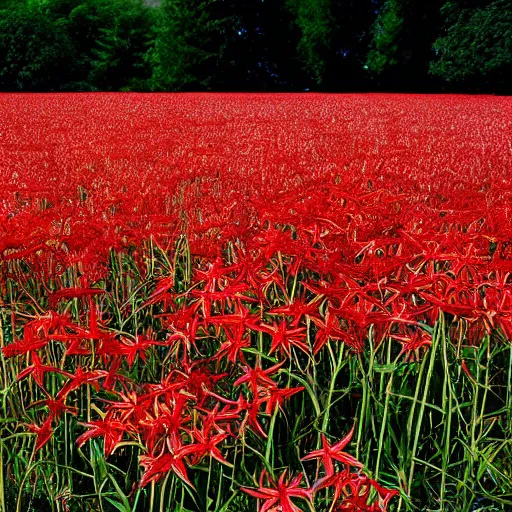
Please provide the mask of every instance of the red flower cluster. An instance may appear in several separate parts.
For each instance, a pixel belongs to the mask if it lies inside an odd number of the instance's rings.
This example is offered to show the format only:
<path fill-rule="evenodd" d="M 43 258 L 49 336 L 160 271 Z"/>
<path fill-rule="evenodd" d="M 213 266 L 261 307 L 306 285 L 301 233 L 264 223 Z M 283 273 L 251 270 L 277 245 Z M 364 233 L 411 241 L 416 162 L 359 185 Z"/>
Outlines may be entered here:
<path fill-rule="evenodd" d="M 0 291 L 5 303 L 14 282 L 37 312 L 13 318 L 12 341 L 3 348 L 4 357 L 30 356 L 18 379 L 32 378 L 45 398 L 31 405 L 42 413 L 28 428 L 37 435 L 36 450 L 45 446 L 65 414 L 84 416 L 72 399 L 83 387 L 93 392 L 98 417 L 81 422 L 85 430 L 76 440 L 80 446 L 93 438 L 102 438 L 106 456 L 128 442 L 141 447 L 142 486 L 172 472 L 192 488 L 188 470 L 208 458 L 230 466 L 230 447 L 249 432 L 263 438 L 268 434 L 269 416 L 305 387 L 293 387 L 282 376 L 301 364 L 312 365 L 329 344 L 343 344 L 360 353 L 370 338 L 376 345 L 388 338 L 399 342 L 399 356 L 415 357 L 430 346 L 432 329 L 441 312 L 448 316 L 461 336 L 476 344 L 484 331 L 512 339 L 512 271 L 510 153 L 506 130 L 512 117 L 512 101 L 492 98 L 357 96 L 321 96 L 209 95 L 121 96 L 107 95 L 3 96 L 0 105 L 0 179 L 4 191 L 0 203 Z M 361 464 L 345 451 L 351 434 L 332 446 L 323 434 L 322 447 L 303 458 L 321 460 L 324 475 L 309 487 L 301 487 L 302 474 L 288 482 L 285 471 L 276 481 L 263 471 L 259 489 L 245 491 L 264 502 L 261 510 L 299 511 L 292 499 L 311 501 L 319 489 L 331 488 L 336 510 L 383 511 L 394 494 L 359 472 Z M 125 272 L 125 281 L 142 281 L 130 298 L 107 286 L 109 272 Z M 138 380 L 129 371 L 156 354 L 165 362 L 155 374 L 147 367 Z M 26 288 L 28 274 L 42 285 L 43 295 L 33 298 Z M 122 327 L 143 312 L 147 322 L 128 333 Z M 52 395 L 47 386 L 49 377 L 61 387 Z M 367 503 L 372 492 L 378 496 L 378 503 Z"/>

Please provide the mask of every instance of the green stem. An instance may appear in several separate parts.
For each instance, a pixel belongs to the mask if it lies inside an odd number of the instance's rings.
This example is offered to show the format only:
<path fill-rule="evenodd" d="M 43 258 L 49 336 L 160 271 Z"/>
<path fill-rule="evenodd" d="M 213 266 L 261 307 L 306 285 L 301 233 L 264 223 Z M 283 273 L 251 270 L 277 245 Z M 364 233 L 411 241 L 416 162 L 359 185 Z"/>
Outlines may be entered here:
<path fill-rule="evenodd" d="M 411 461 L 407 489 L 408 493 L 410 494 L 411 489 L 414 476 L 415 463 L 415 459 L 417 451 L 422 428 L 422 424 L 426 401 L 427 399 L 433 372 L 439 338 L 440 334 L 444 333 L 444 319 L 436 323 L 436 328 L 433 335 L 428 368 L 425 382 L 423 384 L 424 387 L 422 400 L 416 423 L 413 446 L 411 452 Z M 419 383 L 422 381 L 419 378 Z M 417 392 L 419 388 L 417 387 Z"/>

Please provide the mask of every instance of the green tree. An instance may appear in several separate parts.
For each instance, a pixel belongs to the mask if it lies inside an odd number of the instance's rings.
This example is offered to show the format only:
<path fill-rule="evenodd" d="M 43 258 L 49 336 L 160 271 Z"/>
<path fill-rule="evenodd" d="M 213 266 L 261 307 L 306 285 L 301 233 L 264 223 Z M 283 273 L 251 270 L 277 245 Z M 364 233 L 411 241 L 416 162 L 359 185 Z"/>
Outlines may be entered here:
<path fill-rule="evenodd" d="M 74 57 L 69 70 L 69 78 L 61 87 L 66 90 L 117 90 L 130 87 L 148 77 L 149 73 L 143 57 L 149 44 L 152 19 L 152 10 L 143 6 L 143 0 L 43 0 L 47 16 L 56 20 L 66 28 L 72 42 Z"/>
<path fill-rule="evenodd" d="M 92 50 L 90 81 L 98 90 L 127 90 L 145 88 L 145 82 L 149 78 L 151 71 L 149 65 L 145 60 L 145 55 L 150 45 L 150 36 L 153 20 L 153 11 L 143 6 L 141 0 L 124 0 L 124 3 L 118 2 L 119 9 L 110 25 L 100 28 L 100 35 L 96 40 Z"/>
<path fill-rule="evenodd" d="M 5 90 L 36 91 L 53 91 L 60 90 L 62 80 L 73 61 L 74 55 L 72 42 L 68 34 L 65 22 L 48 17 L 43 5 L 35 3 L 18 2 L 20 3 L 2 3 L 0 11 L 0 89 Z"/>
<path fill-rule="evenodd" d="M 300 38 L 300 30 L 295 21 L 295 15 L 287 6 L 287 0 L 275 0 L 262 2 L 261 0 L 233 0 L 229 2 L 224 2 L 226 16 L 233 20 L 229 27 L 227 44 L 221 60 L 222 70 L 219 84 L 222 89 L 241 90 L 268 90 L 279 91 L 303 88 L 308 76 L 302 69 L 303 65 L 297 54 L 297 48 Z"/>
<path fill-rule="evenodd" d="M 403 31 L 404 20 L 402 12 L 402 5 L 401 0 L 387 0 L 381 10 L 373 28 L 373 37 L 372 46 L 367 59 L 367 68 L 372 72 L 378 75 L 399 63 L 399 39 Z"/>
<path fill-rule="evenodd" d="M 438 57 L 430 63 L 430 72 L 455 85 L 510 93 L 510 78 L 512 74 L 512 3 L 508 0 L 497 0 L 479 7 L 469 6 L 464 3 L 448 2 L 443 6 L 442 11 L 446 26 L 444 35 L 435 41 L 434 47 Z"/>
<path fill-rule="evenodd" d="M 373 26 L 373 35 L 366 63 L 367 68 L 373 78 L 377 78 L 383 85 L 397 90 L 418 89 L 425 89 L 432 86 L 432 78 L 428 73 L 429 63 L 434 54 L 432 46 L 439 33 L 441 22 L 440 8 L 443 0 L 430 0 L 426 2 L 418 2 L 414 0 L 386 0 L 379 10 L 379 14 Z"/>
<path fill-rule="evenodd" d="M 357 90 L 367 85 L 367 73 L 364 68 L 370 42 L 372 36 L 371 29 L 376 17 L 374 0 L 333 0 L 332 17 L 334 21 L 332 32 L 329 56 L 327 60 L 324 83 L 329 90 Z"/>
<path fill-rule="evenodd" d="M 152 89 L 157 90 L 204 90 L 212 87 L 219 75 L 219 66 L 228 41 L 229 19 L 225 15 L 220 0 L 163 0 L 159 11 L 154 46 L 148 55 L 148 61 L 152 67 Z"/>
<path fill-rule="evenodd" d="M 321 84 L 323 80 L 327 64 L 328 55 L 331 48 L 334 22 L 331 11 L 331 0 L 287 0 L 287 4 L 290 11 L 294 13 L 296 23 L 300 30 L 301 36 L 297 46 L 297 52 L 304 66 L 305 71 L 309 73 L 313 80 L 317 84 Z"/>

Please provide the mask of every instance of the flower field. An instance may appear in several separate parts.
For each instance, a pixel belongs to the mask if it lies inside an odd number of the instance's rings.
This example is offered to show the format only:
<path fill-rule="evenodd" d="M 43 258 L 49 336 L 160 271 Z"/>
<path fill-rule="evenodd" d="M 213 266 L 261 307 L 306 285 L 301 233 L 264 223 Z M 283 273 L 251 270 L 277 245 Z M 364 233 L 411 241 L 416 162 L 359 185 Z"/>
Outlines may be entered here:
<path fill-rule="evenodd" d="M 512 99 L 480 96 L 232 94 L 103 94 L 0 95 L 0 512 L 354 511 L 359 512 L 430 510 L 447 511 L 512 511 Z"/>

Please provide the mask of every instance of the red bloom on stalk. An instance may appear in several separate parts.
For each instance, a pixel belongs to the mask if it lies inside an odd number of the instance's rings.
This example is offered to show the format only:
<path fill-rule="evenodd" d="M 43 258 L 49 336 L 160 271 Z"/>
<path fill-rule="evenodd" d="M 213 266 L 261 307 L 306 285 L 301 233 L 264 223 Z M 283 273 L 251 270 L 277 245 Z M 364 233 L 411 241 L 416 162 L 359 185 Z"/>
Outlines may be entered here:
<path fill-rule="evenodd" d="M 146 446 L 151 452 L 155 451 L 159 445 L 164 443 L 164 441 L 169 442 L 174 446 L 181 446 L 182 433 L 192 436 L 190 425 L 192 418 L 187 407 L 189 397 L 180 394 L 171 397 L 172 407 L 164 403 L 155 401 L 157 408 L 155 412 L 148 410 L 145 418 L 141 419 L 139 425 L 144 428 L 142 432 L 145 440 Z"/>
<path fill-rule="evenodd" d="M 69 378 L 73 378 L 73 375 L 60 369 L 56 367 L 42 364 L 40 359 L 36 352 L 31 352 L 30 356 L 33 364 L 29 366 L 20 372 L 17 377 L 17 381 L 21 380 L 27 376 L 32 375 L 37 384 L 42 388 L 44 388 L 44 377 L 46 373 L 55 373 L 63 375 Z"/>
<path fill-rule="evenodd" d="M 267 332 L 272 334 L 274 332 L 271 327 L 261 324 L 260 315 L 251 313 L 249 309 L 244 306 L 243 304 L 237 303 L 234 314 L 218 315 L 209 317 L 208 322 L 213 325 L 225 325 L 242 326 L 256 332 Z"/>
<path fill-rule="evenodd" d="M 304 317 L 314 318 L 320 321 L 318 306 L 318 302 L 311 301 L 307 302 L 303 297 L 296 297 L 293 302 L 285 306 L 274 308 L 267 313 L 274 315 L 285 315 L 291 317 L 292 327 L 297 327 L 303 318 Z"/>
<path fill-rule="evenodd" d="M 109 456 L 121 441 L 124 434 L 128 428 L 126 424 L 115 420 L 106 419 L 102 420 L 98 420 L 79 424 L 90 429 L 78 437 L 76 441 L 77 444 L 80 448 L 87 440 L 97 437 L 103 437 L 104 441 L 104 452 L 105 456 Z"/>
<path fill-rule="evenodd" d="M 406 354 L 411 354 L 417 352 L 421 348 L 427 347 L 431 346 L 432 340 L 432 335 L 425 330 L 418 328 L 411 333 L 403 335 L 392 335 L 391 337 L 397 340 L 402 344 L 402 348 L 399 355 Z"/>
<path fill-rule="evenodd" d="M 250 337 L 246 335 L 245 327 L 241 326 L 236 326 L 232 327 L 227 325 L 224 328 L 227 340 L 222 343 L 215 357 L 220 358 L 226 355 L 229 362 L 235 364 L 239 361 L 245 364 L 245 360 L 242 351 L 243 348 L 251 347 Z"/>
<path fill-rule="evenodd" d="M 146 396 L 139 396 L 136 392 L 132 391 L 126 394 L 118 393 L 118 394 L 122 401 L 117 402 L 105 401 L 110 404 L 110 409 L 120 413 L 120 421 L 125 422 L 129 421 L 135 424 L 139 423 L 142 420 L 147 418 L 148 414 L 148 410 L 151 404 Z"/>
<path fill-rule="evenodd" d="M 388 489 L 381 486 L 376 482 L 363 474 L 350 472 L 348 467 L 343 470 L 332 475 L 324 477 L 315 482 L 311 490 L 312 495 L 325 488 L 333 488 L 333 494 L 332 500 L 333 506 L 332 510 L 338 511 L 357 512 L 380 512 L 386 510 L 390 500 L 400 492 L 395 489 Z M 372 490 L 376 491 L 378 498 L 377 502 L 369 503 Z"/>
<path fill-rule="evenodd" d="M 243 429 L 247 423 L 254 429 L 254 432 L 266 438 L 267 435 L 258 421 L 258 418 L 261 413 L 260 409 L 261 405 L 265 403 L 265 399 L 260 399 L 256 394 L 251 401 L 248 400 L 241 394 L 236 402 L 231 400 L 226 399 L 216 394 L 211 392 L 210 396 L 214 397 L 222 402 L 233 406 L 233 410 L 231 412 L 238 414 L 244 411 L 246 412 L 246 416 L 242 422 L 240 428 Z"/>
<path fill-rule="evenodd" d="M 257 398 L 258 397 L 253 397 L 252 401 L 249 401 L 244 398 L 241 394 L 237 403 L 237 411 L 246 411 L 247 414 L 240 427 L 243 428 L 247 422 L 252 428 L 254 432 L 266 439 L 267 435 L 258 420 L 261 413 L 260 408 L 264 401 Z"/>
<path fill-rule="evenodd" d="M 139 487 L 145 487 L 149 482 L 157 481 L 164 475 L 170 471 L 174 473 L 192 488 L 195 488 L 188 477 L 185 465 L 183 459 L 186 453 L 184 449 L 181 449 L 174 453 L 165 453 L 159 456 L 145 455 L 140 456 L 140 464 L 146 469 L 139 482 Z"/>
<path fill-rule="evenodd" d="M 265 410 L 266 414 L 271 414 L 275 411 L 276 406 L 281 407 L 283 402 L 295 394 L 301 392 L 305 389 L 302 385 L 301 387 L 279 389 L 274 387 L 270 387 L 264 392 L 268 397 L 267 405 Z"/>
<path fill-rule="evenodd" d="M 213 409 L 209 410 L 198 408 L 200 411 L 205 413 L 205 415 L 201 421 L 204 430 L 212 431 L 216 431 L 219 433 L 225 433 L 229 428 L 229 424 L 240 419 L 240 413 L 231 409 L 228 404 L 222 410 L 218 410 L 220 406 L 218 402 Z"/>
<path fill-rule="evenodd" d="M 269 476 L 265 469 L 261 474 L 260 479 L 260 487 L 257 489 L 242 487 L 241 490 L 258 499 L 264 501 L 263 505 L 259 508 L 259 512 L 267 512 L 273 510 L 279 510 L 283 512 L 302 512 L 301 509 L 292 502 L 292 498 L 297 498 L 305 500 L 311 503 L 312 499 L 311 492 L 307 489 L 299 487 L 303 477 L 302 472 L 290 482 L 286 480 L 287 469 L 283 472 L 276 484 Z M 265 487 L 265 479 L 267 479 L 271 487 Z"/>
<path fill-rule="evenodd" d="M 259 365 L 254 368 L 246 367 L 244 368 L 245 374 L 236 380 L 233 385 L 236 387 L 246 382 L 247 382 L 250 390 L 255 394 L 257 394 L 259 385 L 266 386 L 276 386 L 276 384 L 269 376 L 277 372 L 284 363 L 283 361 L 265 370 L 263 370 Z"/>
<path fill-rule="evenodd" d="M 330 445 L 325 435 L 322 433 L 322 449 L 316 450 L 310 453 L 301 459 L 303 461 L 317 458 L 321 459 L 327 476 L 333 475 L 335 471 L 333 461 L 337 461 L 341 462 L 347 466 L 362 468 L 364 466 L 352 456 L 342 450 L 347 446 L 351 439 L 354 431 L 355 426 L 353 426 L 349 433 L 341 440 L 333 445 Z"/>
<path fill-rule="evenodd" d="M 146 339 L 140 336 L 135 336 L 134 342 L 124 337 L 119 345 L 119 354 L 123 355 L 126 359 L 130 368 L 133 366 L 136 357 L 139 356 L 142 361 L 146 361 L 146 353 L 148 349 L 152 346 L 161 346 L 166 344 L 152 340 Z"/>
<path fill-rule="evenodd" d="M 328 311 L 325 316 L 325 320 L 321 320 L 314 317 L 312 319 L 317 328 L 313 349 L 313 353 L 316 355 L 327 343 L 330 339 L 337 341 L 349 341 L 349 337 L 348 333 L 342 330 L 339 325 L 339 318 Z"/>
<path fill-rule="evenodd" d="M 304 342 L 306 339 L 306 329 L 303 327 L 298 327 L 289 329 L 286 321 L 282 320 L 271 327 L 272 331 L 272 343 L 269 351 L 269 355 L 278 350 L 285 354 L 286 356 L 291 357 L 291 347 L 294 346 L 298 348 L 307 354 L 309 353 L 309 346 Z"/>
<path fill-rule="evenodd" d="M 30 431 L 36 434 L 36 439 L 35 450 L 38 451 L 50 440 L 53 433 L 52 424 L 53 417 L 50 414 L 41 426 L 34 424 L 26 424 L 26 428 Z"/>
<path fill-rule="evenodd" d="M 196 335 L 200 320 L 200 317 L 198 313 L 198 303 L 193 303 L 172 313 L 164 313 L 156 316 L 157 318 L 161 318 L 163 326 L 171 331 L 171 333 L 168 338 L 168 343 L 175 342 L 183 343 L 184 347 L 184 355 L 186 359 L 188 357 L 189 347 L 195 343 Z"/>
<path fill-rule="evenodd" d="M 41 405 L 48 407 L 50 413 L 50 417 L 58 421 L 63 413 L 69 413 L 75 415 L 78 413 L 77 408 L 66 405 L 65 401 L 66 397 L 65 396 L 59 397 L 59 396 L 55 399 L 51 397 L 44 400 L 39 401 L 31 403 L 29 407 L 35 407 Z"/>
<path fill-rule="evenodd" d="M 225 465 L 232 466 L 224 457 L 221 453 L 217 445 L 224 441 L 228 436 L 228 434 L 216 434 L 212 435 L 208 434 L 206 435 L 195 427 L 191 433 L 193 438 L 193 443 L 184 447 L 182 452 L 188 455 L 193 455 L 191 462 L 192 465 L 197 465 L 205 456 L 209 455 L 218 461 Z"/>
<path fill-rule="evenodd" d="M 61 397 L 66 397 L 70 393 L 85 384 L 90 384 L 97 390 L 99 390 L 98 380 L 109 375 L 109 372 L 102 370 L 95 370 L 85 371 L 78 365 L 73 376 L 73 374 L 68 375 L 70 379 L 61 389 L 56 396 Z"/>
<path fill-rule="evenodd" d="M 64 288 L 49 294 L 49 304 L 52 305 L 62 299 L 68 299 L 84 297 L 91 297 L 97 295 L 105 294 L 105 290 L 94 288 Z"/>
<path fill-rule="evenodd" d="M 399 494 L 398 490 L 385 489 L 372 480 L 363 475 L 353 475 L 346 483 L 343 488 L 342 499 L 338 506 L 336 507 L 335 511 L 360 512 L 379 512 L 386 510 L 391 498 Z M 373 488 L 378 493 L 378 502 L 369 505 L 370 494 Z"/>

